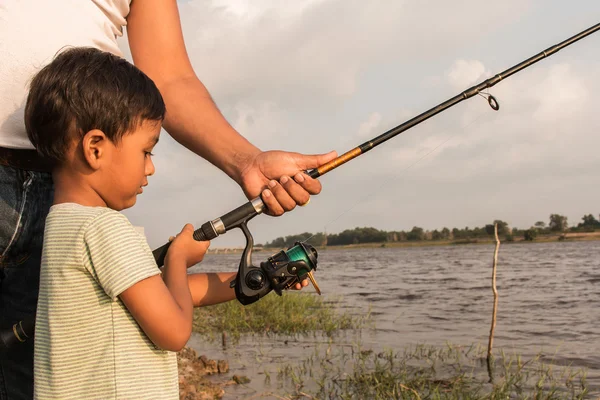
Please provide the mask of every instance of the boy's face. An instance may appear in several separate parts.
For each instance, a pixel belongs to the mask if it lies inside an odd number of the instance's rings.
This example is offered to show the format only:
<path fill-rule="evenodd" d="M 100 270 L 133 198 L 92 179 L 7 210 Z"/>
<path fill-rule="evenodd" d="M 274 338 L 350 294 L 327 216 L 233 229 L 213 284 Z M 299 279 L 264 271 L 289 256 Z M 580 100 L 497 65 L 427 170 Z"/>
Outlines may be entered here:
<path fill-rule="evenodd" d="M 158 141 L 161 125 L 158 121 L 144 121 L 132 132 L 126 133 L 118 144 L 111 143 L 106 166 L 106 173 L 103 180 L 104 192 L 100 194 L 107 206 L 116 210 L 122 210 L 133 206 L 136 202 L 137 195 L 143 192 L 142 188 L 148 184 L 147 177 L 153 174 L 155 170 L 151 157 L 151 152 Z"/>

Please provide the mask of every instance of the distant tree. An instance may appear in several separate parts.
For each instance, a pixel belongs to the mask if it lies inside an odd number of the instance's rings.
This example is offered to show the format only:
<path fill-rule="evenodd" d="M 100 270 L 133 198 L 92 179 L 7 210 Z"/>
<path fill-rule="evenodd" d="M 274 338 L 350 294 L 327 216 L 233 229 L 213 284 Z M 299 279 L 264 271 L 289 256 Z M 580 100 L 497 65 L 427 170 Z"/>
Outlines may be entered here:
<path fill-rule="evenodd" d="M 384 231 L 380 231 L 374 228 L 368 227 L 363 228 L 355 228 L 352 230 L 345 230 L 341 233 L 328 236 L 328 244 L 333 245 L 340 245 L 364 243 L 385 242 L 387 239 L 388 234 Z"/>
<path fill-rule="evenodd" d="M 424 240 L 425 236 L 424 229 L 416 226 L 414 226 L 411 231 L 407 233 L 407 239 L 413 241 Z"/>
<path fill-rule="evenodd" d="M 566 230 L 568 226 L 567 217 L 557 214 L 551 214 L 550 217 L 549 227 L 551 231 L 558 232 L 562 232 Z"/>
<path fill-rule="evenodd" d="M 492 224 L 487 224 L 484 229 L 485 229 L 486 234 L 492 236 L 494 235 L 494 224 L 498 224 L 498 235 L 501 236 L 505 236 L 510 233 L 510 230 L 507 223 L 503 221 L 499 220 L 495 220 Z"/>
<path fill-rule="evenodd" d="M 383 231 L 370 227 L 366 227 L 361 229 L 357 232 L 357 236 L 360 244 L 361 243 L 384 242 L 387 240 L 387 232 Z"/>
<path fill-rule="evenodd" d="M 431 234 L 432 240 L 439 240 L 443 239 L 442 233 L 436 229 Z"/>
<path fill-rule="evenodd" d="M 457 228 L 453 228 L 452 231 L 452 236 L 454 240 L 459 239 L 464 237 L 463 231 Z"/>
<path fill-rule="evenodd" d="M 311 244 L 314 246 L 326 246 L 327 244 L 327 237 L 328 236 L 323 233 L 320 232 L 315 234 L 307 240 L 307 243 Z"/>
<path fill-rule="evenodd" d="M 442 239 L 450 239 L 450 234 L 451 234 L 450 230 L 446 227 L 444 227 L 441 231 Z"/>
<path fill-rule="evenodd" d="M 504 236 L 510 233 L 510 229 L 508 223 L 501 220 L 494 220 L 494 222 L 493 223 L 498 225 L 498 234 Z"/>
<path fill-rule="evenodd" d="M 466 238 L 470 238 L 472 235 L 472 233 L 468 226 L 466 226 L 466 227 L 462 229 L 458 229 L 458 231 L 456 235 L 455 236 L 454 234 L 455 238 L 459 238 L 463 239 Z"/>
<path fill-rule="evenodd" d="M 585 215 L 582 217 L 583 223 L 579 223 L 578 226 L 581 227 L 595 228 L 600 227 L 600 222 L 591 214 L 587 214 L 589 215 Z"/>
<path fill-rule="evenodd" d="M 480 228 L 478 227 L 474 227 L 470 232 L 470 237 L 485 237 L 487 234 L 485 227 Z"/>
<path fill-rule="evenodd" d="M 537 221 L 534 225 L 535 228 L 540 229 L 544 229 L 546 226 L 545 222 L 541 221 Z"/>
<path fill-rule="evenodd" d="M 265 244 L 265 247 L 281 248 L 285 247 L 285 238 L 283 237 L 279 237 L 270 242 L 266 242 Z"/>
<path fill-rule="evenodd" d="M 284 248 L 293 246 L 295 242 L 301 242 L 305 241 L 309 238 L 311 238 L 308 243 L 320 245 L 317 240 L 312 240 L 316 238 L 309 232 L 305 232 L 305 233 L 283 237 L 276 238 L 271 242 L 266 242 L 264 247 Z"/>
<path fill-rule="evenodd" d="M 528 241 L 534 241 L 537 236 L 537 230 L 532 228 L 524 231 L 524 239 Z"/>

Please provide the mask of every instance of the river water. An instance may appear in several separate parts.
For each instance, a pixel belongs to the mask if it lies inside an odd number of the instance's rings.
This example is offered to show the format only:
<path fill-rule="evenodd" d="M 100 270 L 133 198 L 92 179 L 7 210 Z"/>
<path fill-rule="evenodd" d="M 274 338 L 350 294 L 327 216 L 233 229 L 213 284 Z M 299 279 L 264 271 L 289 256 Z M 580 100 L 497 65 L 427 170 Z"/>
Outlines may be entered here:
<path fill-rule="evenodd" d="M 376 327 L 363 330 L 360 337 L 363 347 L 401 349 L 418 344 L 441 346 L 448 342 L 468 346 L 476 342 L 486 346 L 490 329 L 493 295 L 491 288 L 491 274 L 494 245 L 462 245 L 452 246 L 400 248 L 344 249 L 328 249 L 320 252 L 316 276 L 324 296 L 343 297 L 342 308 L 355 315 L 370 311 Z M 499 301 L 494 343 L 495 352 L 502 350 L 528 357 L 542 354 L 545 362 L 587 369 L 587 381 L 593 393 L 600 394 L 600 241 L 518 244 L 501 244 L 498 258 L 497 279 Z M 253 381 L 246 389 L 256 392 L 263 391 L 264 371 L 283 363 L 302 360 L 310 352 L 314 339 L 296 339 L 294 347 L 287 344 L 281 339 L 250 337 L 224 351 L 194 335 L 188 344 L 212 358 L 224 358 L 230 361 L 232 373 L 248 376 Z M 193 267 L 197 271 L 222 271 L 236 269 L 240 254 L 207 255 L 201 266 Z M 254 253 L 254 262 L 258 263 L 267 257 L 267 252 Z M 230 398 L 242 396 L 234 392 Z"/>

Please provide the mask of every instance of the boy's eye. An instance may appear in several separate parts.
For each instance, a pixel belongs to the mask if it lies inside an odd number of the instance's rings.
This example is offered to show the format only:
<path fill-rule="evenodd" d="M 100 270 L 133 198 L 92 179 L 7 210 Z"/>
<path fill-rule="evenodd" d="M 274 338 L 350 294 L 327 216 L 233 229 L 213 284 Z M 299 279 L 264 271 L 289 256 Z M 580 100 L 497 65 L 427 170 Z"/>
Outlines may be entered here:
<path fill-rule="evenodd" d="M 154 156 L 154 154 L 150 152 L 145 152 L 145 156 L 150 156 L 150 157 Z"/>

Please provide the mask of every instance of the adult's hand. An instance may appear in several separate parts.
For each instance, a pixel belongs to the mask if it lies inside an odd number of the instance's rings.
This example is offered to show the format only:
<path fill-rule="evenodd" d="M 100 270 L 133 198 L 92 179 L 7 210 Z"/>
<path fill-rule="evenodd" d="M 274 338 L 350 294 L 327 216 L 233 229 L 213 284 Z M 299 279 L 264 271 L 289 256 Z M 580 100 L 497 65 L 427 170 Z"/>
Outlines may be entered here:
<path fill-rule="evenodd" d="M 251 199 L 260 195 L 268 209 L 265 213 L 275 216 L 281 215 L 285 212 L 294 209 L 296 205 L 305 205 L 309 200 L 311 195 L 315 195 L 321 192 L 321 185 L 319 181 L 310 177 L 301 171 L 316 168 L 332 160 L 337 157 L 337 153 L 333 151 L 325 154 L 313 155 L 305 155 L 293 152 L 275 151 L 265 151 L 257 154 L 241 172 L 241 185 L 247 197 Z"/>

